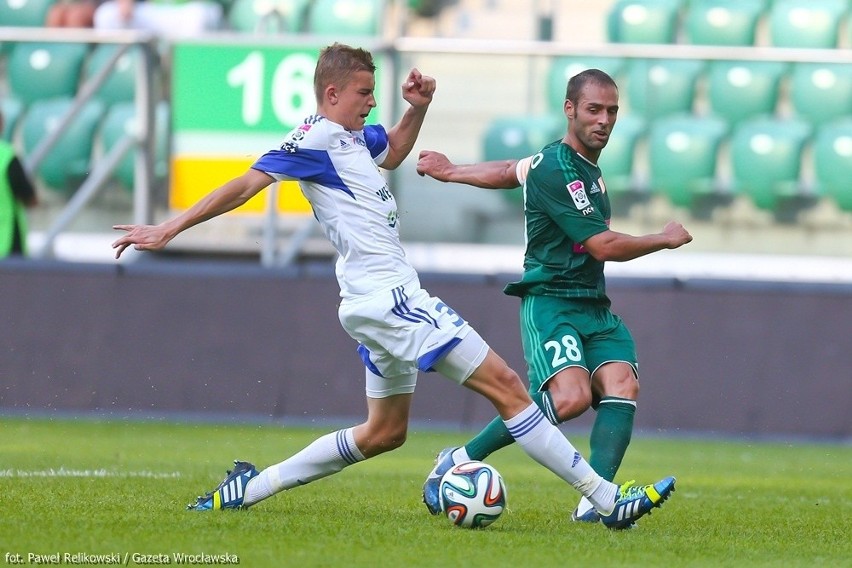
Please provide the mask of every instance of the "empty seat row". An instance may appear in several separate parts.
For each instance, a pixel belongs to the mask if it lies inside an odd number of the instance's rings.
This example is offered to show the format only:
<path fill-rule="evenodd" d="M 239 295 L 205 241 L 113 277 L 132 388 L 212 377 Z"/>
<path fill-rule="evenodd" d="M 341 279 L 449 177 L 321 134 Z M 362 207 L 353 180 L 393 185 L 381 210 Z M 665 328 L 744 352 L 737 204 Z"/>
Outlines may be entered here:
<path fill-rule="evenodd" d="M 380 32 L 383 12 L 382 0 L 221 0 L 226 16 L 227 27 L 238 32 L 278 32 L 289 33 L 304 32 L 325 35 L 360 36 L 376 35 Z M 0 0 L 0 25 L 32 27 L 43 26 L 49 8 L 59 0 Z"/>
<path fill-rule="evenodd" d="M 803 120 L 762 117 L 746 120 L 734 127 L 715 116 L 678 115 L 649 122 L 629 114 L 619 120 L 599 161 L 611 196 L 639 192 L 664 195 L 676 206 L 691 207 L 702 197 L 717 195 L 741 195 L 749 197 L 756 207 L 772 211 L 789 198 L 805 195 L 829 198 L 842 210 L 852 212 L 852 121 L 852 115 L 816 128 Z M 541 116 L 531 120 L 527 117 L 502 117 L 494 120 L 486 131 L 482 143 L 483 160 L 516 159 L 534 153 L 546 143 L 561 138 L 565 131 L 565 121 L 552 116 Z M 805 170 L 813 172 L 813 181 L 803 179 Z M 647 178 L 640 181 L 637 172 L 644 169 Z M 638 162 L 646 159 L 643 169 Z"/>
<path fill-rule="evenodd" d="M 588 67 L 600 68 L 614 77 L 621 88 L 622 103 L 629 112 L 650 120 L 670 114 L 701 111 L 700 104 L 706 104 L 707 111 L 731 122 L 763 114 L 777 114 L 782 102 L 787 102 L 795 115 L 817 124 L 852 113 L 852 63 L 792 63 L 776 61 L 666 59 L 631 59 L 608 57 L 565 57 L 554 58 L 549 74 L 548 106 L 554 113 L 562 110 L 568 78 Z"/>
<path fill-rule="evenodd" d="M 774 47 L 830 49 L 852 42 L 852 30 L 849 25 L 852 14 L 848 0 L 617 0 L 612 6 L 607 17 L 607 37 L 610 42 L 625 43 L 668 44 L 681 42 L 698 45 L 714 45 L 745 46 L 758 45 L 760 24 L 765 25 L 768 31 L 768 43 Z M 845 25 L 849 38 L 840 36 Z"/>

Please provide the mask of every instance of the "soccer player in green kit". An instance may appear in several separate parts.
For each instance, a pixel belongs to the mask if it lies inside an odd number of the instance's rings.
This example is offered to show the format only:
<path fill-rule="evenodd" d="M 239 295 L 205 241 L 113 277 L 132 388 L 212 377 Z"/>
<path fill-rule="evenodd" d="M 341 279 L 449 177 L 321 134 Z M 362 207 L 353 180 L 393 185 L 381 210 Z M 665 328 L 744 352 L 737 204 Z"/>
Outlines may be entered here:
<path fill-rule="evenodd" d="M 626 261 L 664 249 L 675 249 L 693 240 L 690 234 L 677 222 L 669 222 L 660 233 L 634 236 L 610 230 L 610 203 L 597 161 L 616 122 L 618 109 L 618 89 L 612 77 L 599 70 L 589 68 L 568 81 L 564 110 L 568 123 L 567 135 L 532 156 L 517 160 L 494 161 L 468 165 L 453 164 L 445 155 L 430 151 L 421 152 L 416 171 L 442 181 L 493 189 L 506 189 L 523 186 L 526 234 L 524 270 L 521 280 L 506 285 L 504 293 L 521 297 L 521 332 L 532 397 L 554 425 L 577 417 L 592 405 L 598 413 L 590 437 L 590 464 L 604 479 L 613 480 L 631 439 L 639 387 L 637 359 L 633 338 L 622 320 L 612 312 L 605 288 L 604 261 Z M 439 513 L 438 488 L 440 477 L 455 463 L 483 458 L 513 442 L 501 420 L 495 419 L 463 447 L 442 449 L 424 485 L 424 502 L 432 514 Z M 575 521 L 598 522 L 599 516 L 585 498 L 571 514 Z"/>

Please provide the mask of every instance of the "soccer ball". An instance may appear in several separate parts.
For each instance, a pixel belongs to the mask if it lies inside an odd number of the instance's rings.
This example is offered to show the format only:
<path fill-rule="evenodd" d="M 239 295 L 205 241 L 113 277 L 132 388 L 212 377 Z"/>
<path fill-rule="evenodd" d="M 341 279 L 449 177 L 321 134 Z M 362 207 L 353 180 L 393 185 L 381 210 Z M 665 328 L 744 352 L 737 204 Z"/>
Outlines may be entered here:
<path fill-rule="evenodd" d="M 467 528 L 481 528 L 490 525 L 500 517 L 506 506 L 506 488 L 501 475 L 493 466 L 480 461 L 469 461 L 454 466 L 443 475 L 439 487 L 439 495 L 441 510 L 454 525 Z"/>

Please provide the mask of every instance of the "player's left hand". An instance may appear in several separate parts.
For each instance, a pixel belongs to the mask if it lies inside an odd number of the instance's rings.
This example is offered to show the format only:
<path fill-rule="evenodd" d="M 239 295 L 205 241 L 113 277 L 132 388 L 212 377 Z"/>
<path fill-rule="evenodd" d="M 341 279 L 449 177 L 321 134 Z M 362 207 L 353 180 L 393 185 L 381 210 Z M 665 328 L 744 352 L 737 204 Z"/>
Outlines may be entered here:
<path fill-rule="evenodd" d="M 431 103 L 436 87 L 436 80 L 431 77 L 423 75 L 414 67 L 409 73 L 402 85 L 402 93 L 403 99 L 413 106 L 419 108 L 426 107 Z"/>

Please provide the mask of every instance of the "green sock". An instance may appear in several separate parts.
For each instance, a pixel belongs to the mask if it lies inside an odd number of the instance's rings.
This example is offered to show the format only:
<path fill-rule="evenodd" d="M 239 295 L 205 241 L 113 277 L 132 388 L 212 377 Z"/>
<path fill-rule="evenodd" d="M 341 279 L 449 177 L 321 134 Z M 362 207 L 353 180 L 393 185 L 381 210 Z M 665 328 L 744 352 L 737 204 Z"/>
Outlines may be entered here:
<path fill-rule="evenodd" d="M 509 433 L 502 418 L 498 416 L 465 445 L 465 449 L 472 460 L 483 460 L 492 453 L 515 442 Z M 552 397 L 548 391 L 532 393 L 532 399 L 550 421 L 554 424 L 559 423 L 554 407 Z"/>
<path fill-rule="evenodd" d="M 631 439 L 636 408 L 636 401 L 615 397 L 603 397 L 597 409 L 597 414 L 590 437 L 590 455 L 589 462 L 593 469 L 606 480 L 612 481 L 618 471 Z"/>

